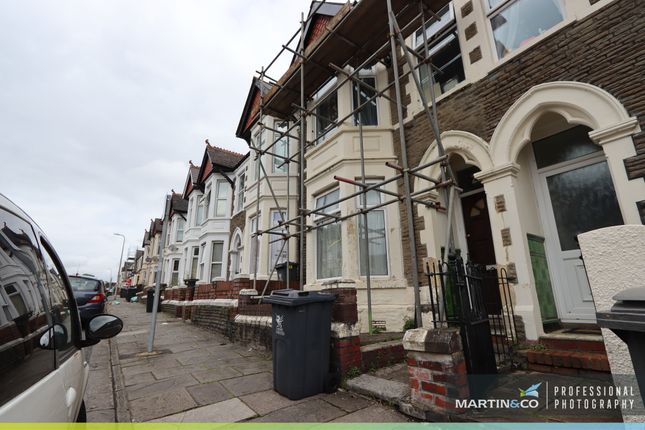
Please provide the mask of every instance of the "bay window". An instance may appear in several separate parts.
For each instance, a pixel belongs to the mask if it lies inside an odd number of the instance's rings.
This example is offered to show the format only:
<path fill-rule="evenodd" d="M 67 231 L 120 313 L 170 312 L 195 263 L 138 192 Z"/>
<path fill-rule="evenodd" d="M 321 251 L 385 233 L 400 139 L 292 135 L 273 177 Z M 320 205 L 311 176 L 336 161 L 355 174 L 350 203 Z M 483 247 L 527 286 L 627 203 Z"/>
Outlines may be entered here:
<path fill-rule="evenodd" d="M 487 0 L 490 12 L 489 16 L 493 33 L 497 55 L 500 59 L 517 49 L 529 43 L 543 33 L 564 20 L 564 12 L 560 0 Z"/>
<path fill-rule="evenodd" d="M 326 224 L 319 227 L 316 231 L 316 250 L 317 278 L 322 279 L 338 277 L 342 276 L 342 247 L 341 222 L 336 222 L 329 224 L 330 218 L 323 215 L 317 215 L 317 222 L 320 224 Z M 316 209 L 322 209 L 322 213 L 339 216 L 340 214 L 340 207 L 338 203 L 340 196 L 340 190 L 336 189 L 316 199 Z M 328 205 L 329 207 L 323 208 Z"/>

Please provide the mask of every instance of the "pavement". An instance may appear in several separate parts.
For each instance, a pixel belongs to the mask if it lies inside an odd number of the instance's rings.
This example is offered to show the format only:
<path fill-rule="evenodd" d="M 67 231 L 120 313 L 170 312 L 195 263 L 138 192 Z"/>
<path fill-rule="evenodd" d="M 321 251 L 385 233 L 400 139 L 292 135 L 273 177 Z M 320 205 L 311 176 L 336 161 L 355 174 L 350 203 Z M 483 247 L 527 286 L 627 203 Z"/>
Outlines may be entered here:
<path fill-rule="evenodd" d="M 410 420 L 392 407 L 361 395 L 340 390 L 332 394 L 320 394 L 293 402 L 273 391 L 272 361 L 270 353 L 231 342 L 222 335 L 196 326 L 164 313 L 159 313 L 153 354 L 148 354 L 146 349 L 150 315 L 142 304 L 121 302 L 118 306 L 111 302 L 108 311 L 124 320 L 124 330 L 116 337 L 92 347 L 90 362 L 91 370 L 85 399 L 89 422 L 238 422 L 247 421 L 270 422 L 405 422 Z"/>

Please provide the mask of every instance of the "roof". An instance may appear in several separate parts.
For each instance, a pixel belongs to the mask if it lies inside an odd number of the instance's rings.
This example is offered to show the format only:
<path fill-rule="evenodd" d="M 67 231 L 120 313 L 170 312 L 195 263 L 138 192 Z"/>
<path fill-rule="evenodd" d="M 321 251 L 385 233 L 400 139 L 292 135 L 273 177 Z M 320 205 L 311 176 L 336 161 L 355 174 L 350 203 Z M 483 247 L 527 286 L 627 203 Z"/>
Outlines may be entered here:
<path fill-rule="evenodd" d="M 142 247 L 145 247 L 147 243 L 149 240 L 149 232 L 147 229 L 144 231 L 144 235 L 142 243 Z"/>
<path fill-rule="evenodd" d="M 252 81 L 236 132 L 237 137 L 248 140 L 250 136 L 249 131 L 250 127 L 255 121 L 258 114 L 261 102 L 261 97 L 268 93 L 273 86 L 267 82 L 263 81 L 256 77 L 253 77 Z"/>
<path fill-rule="evenodd" d="M 188 200 L 183 198 L 182 194 L 174 193 L 173 191 L 171 198 L 170 207 L 169 211 L 172 217 L 172 213 L 186 213 L 188 209 Z"/>
<path fill-rule="evenodd" d="M 354 4 L 346 3 L 326 25 L 324 31 L 306 47 L 304 55 L 311 64 L 327 65 L 332 63 L 340 67 L 350 66 L 356 68 L 373 56 L 373 60 L 365 66 L 370 66 L 390 53 L 387 6 L 385 1 L 362 0 Z M 264 98 L 264 107 L 269 114 L 286 120 L 293 111 L 293 104 L 300 104 L 300 67 L 303 63 L 302 58 L 297 58 L 286 72 Z M 419 12 L 418 3 L 405 0 L 391 0 L 393 10 L 405 38 L 411 35 L 421 24 L 420 19 L 417 26 L 414 21 Z M 306 68 L 306 77 L 304 81 L 305 97 L 313 94 L 334 75 L 330 70 L 312 66 Z M 422 4 L 429 10 L 436 12 L 449 3 L 449 0 L 421 0 Z"/>
<path fill-rule="evenodd" d="M 163 222 L 160 218 L 155 218 L 151 223 L 151 235 L 153 236 L 162 232 Z"/>
<path fill-rule="evenodd" d="M 309 45 L 321 36 L 331 20 L 343 7 L 345 3 L 338 3 L 314 1 L 311 4 L 304 30 L 304 37 L 301 36 L 298 46 L 298 50 L 301 50 L 302 41 L 305 40 L 305 47 L 309 46 Z M 294 61 L 297 57 L 294 54 Z"/>
<path fill-rule="evenodd" d="M 182 198 L 187 199 L 190 194 L 197 184 L 198 182 L 199 174 L 200 170 L 199 166 L 193 165 L 191 160 L 190 165 L 182 195 Z"/>
<path fill-rule="evenodd" d="M 225 170 L 234 170 L 245 157 L 243 154 L 228 150 L 220 147 L 212 146 L 209 143 L 207 146 L 206 152 L 208 156 L 211 163 L 224 169 Z"/>

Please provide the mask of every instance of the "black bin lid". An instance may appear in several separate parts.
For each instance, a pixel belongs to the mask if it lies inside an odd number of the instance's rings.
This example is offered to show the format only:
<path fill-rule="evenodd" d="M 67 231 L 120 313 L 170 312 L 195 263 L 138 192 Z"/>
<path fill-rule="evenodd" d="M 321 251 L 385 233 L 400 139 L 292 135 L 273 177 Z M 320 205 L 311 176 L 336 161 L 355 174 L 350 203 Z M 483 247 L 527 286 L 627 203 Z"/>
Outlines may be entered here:
<path fill-rule="evenodd" d="M 645 287 L 636 287 L 627 289 L 615 295 L 613 298 L 616 302 L 609 311 L 601 312 L 597 312 L 597 321 L 600 326 L 612 329 L 631 331 L 645 332 Z"/>
<path fill-rule="evenodd" d="M 312 303 L 325 302 L 330 302 L 336 299 L 335 295 L 313 291 L 303 291 L 291 289 L 285 289 L 281 290 L 274 290 L 270 296 L 264 298 L 262 302 L 285 306 L 299 306 Z"/>

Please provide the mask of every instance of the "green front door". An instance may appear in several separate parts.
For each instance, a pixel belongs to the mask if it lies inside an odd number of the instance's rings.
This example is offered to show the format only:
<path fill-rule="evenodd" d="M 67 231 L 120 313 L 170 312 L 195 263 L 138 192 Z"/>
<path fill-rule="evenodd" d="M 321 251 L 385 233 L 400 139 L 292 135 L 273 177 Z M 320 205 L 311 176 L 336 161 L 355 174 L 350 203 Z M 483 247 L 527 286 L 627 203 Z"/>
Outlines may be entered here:
<path fill-rule="evenodd" d="M 548 265 L 544 243 L 545 238 L 529 234 L 527 236 L 532 268 L 534 276 L 541 314 L 543 323 L 547 324 L 559 321 L 553 293 Z"/>

